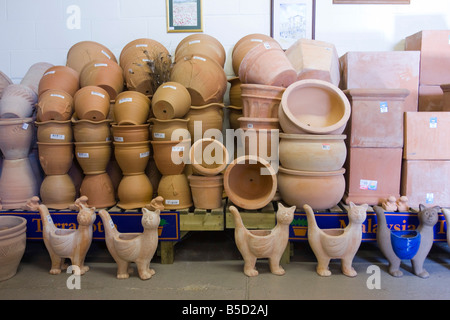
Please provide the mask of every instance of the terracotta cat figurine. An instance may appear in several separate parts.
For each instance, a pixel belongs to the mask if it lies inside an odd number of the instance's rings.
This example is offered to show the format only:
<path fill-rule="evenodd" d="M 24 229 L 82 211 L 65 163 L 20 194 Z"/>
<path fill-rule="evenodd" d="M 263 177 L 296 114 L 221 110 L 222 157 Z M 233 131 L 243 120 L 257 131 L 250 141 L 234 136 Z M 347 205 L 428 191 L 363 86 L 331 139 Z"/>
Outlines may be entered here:
<path fill-rule="evenodd" d="M 65 229 L 57 228 L 54 224 L 48 209 L 45 205 L 33 201 L 28 204 L 35 206 L 32 209 L 39 212 L 41 217 L 43 228 L 43 235 L 44 243 L 49 253 L 51 260 L 51 274 L 60 274 L 62 270 L 66 269 L 67 265 L 64 264 L 65 258 L 70 259 L 73 266 L 79 266 L 79 271 L 81 275 L 88 271 L 89 267 L 84 265 L 84 260 L 92 242 L 93 228 L 93 224 L 96 218 L 95 208 L 91 208 L 85 207 L 82 203 L 78 207 L 79 211 L 77 215 L 78 229 Z M 75 273 L 78 273 L 77 268 L 74 268 Z"/>
<path fill-rule="evenodd" d="M 358 250 L 362 240 L 362 224 L 366 218 L 367 204 L 358 206 L 351 202 L 348 213 L 349 222 L 346 228 L 340 229 L 320 229 L 317 225 L 313 209 L 308 205 L 303 205 L 307 216 L 308 228 L 308 241 L 318 261 L 316 272 L 321 276 L 330 276 L 329 263 L 331 259 L 341 259 L 341 264 L 342 271 L 346 276 L 355 277 L 357 273 L 352 266 L 353 259 Z"/>
<path fill-rule="evenodd" d="M 100 210 L 99 213 L 103 223 L 105 232 L 105 239 L 108 250 L 117 264 L 117 279 L 124 279 L 128 278 L 131 271 L 129 268 L 130 263 L 133 262 L 137 265 L 139 277 L 143 280 L 150 279 L 155 273 L 154 269 L 150 269 L 150 262 L 156 251 L 158 244 L 158 227 L 160 223 L 160 210 L 150 211 L 144 207 L 142 210 L 142 225 L 145 230 L 141 233 L 120 233 L 115 226 L 109 214 L 106 210 Z"/>
<path fill-rule="evenodd" d="M 244 274 L 250 277 L 258 276 L 258 271 L 254 268 L 258 258 L 268 258 L 271 272 L 277 275 L 284 275 L 285 271 L 280 265 L 280 261 L 288 243 L 289 239 L 289 226 L 293 220 L 296 207 L 286 208 L 279 202 L 276 216 L 277 222 L 276 226 L 271 230 L 248 230 L 244 225 L 238 209 L 233 206 L 229 208 L 234 220 L 235 226 L 235 239 L 237 247 L 244 259 Z"/>
<path fill-rule="evenodd" d="M 450 210 L 445 208 L 442 208 L 442 211 L 445 217 L 447 228 L 447 242 L 450 247 Z"/>

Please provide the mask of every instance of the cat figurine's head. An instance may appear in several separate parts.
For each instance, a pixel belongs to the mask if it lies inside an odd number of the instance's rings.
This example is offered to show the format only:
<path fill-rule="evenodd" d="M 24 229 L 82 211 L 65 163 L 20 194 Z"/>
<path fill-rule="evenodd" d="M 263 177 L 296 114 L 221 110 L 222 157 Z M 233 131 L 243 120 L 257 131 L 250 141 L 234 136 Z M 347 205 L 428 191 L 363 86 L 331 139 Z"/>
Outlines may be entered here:
<path fill-rule="evenodd" d="M 79 225 L 86 226 L 93 224 L 96 218 L 95 207 L 88 207 L 83 205 L 77 215 L 77 221 Z"/>
<path fill-rule="evenodd" d="M 424 225 L 429 226 L 433 226 L 438 222 L 439 214 L 439 213 L 441 209 L 439 206 L 427 207 L 421 204 L 419 204 L 419 210 L 418 215 L 419 219 Z"/>
<path fill-rule="evenodd" d="M 354 223 L 362 224 L 365 220 L 367 215 L 368 204 L 357 205 L 350 201 L 349 205 L 349 209 L 348 214 L 349 220 L 350 220 Z"/>
<path fill-rule="evenodd" d="M 293 220 L 295 211 L 296 210 L 296 206 L 288 207 L 283 206 L 281 203 L 278 203 L 278 208 L 276 218 L 277 218 L 277 222 L 283 224 L 291 224 Z"/>
<path fill-rule="evenodd" d="M 160 210 L 158 209 L 154 211 L 148 210 L 145 206 L 142 210 L 143 215 L 141 220 L 142 226 L 146 229 L 156 228 L 159 226 L 160 222 Z"/>

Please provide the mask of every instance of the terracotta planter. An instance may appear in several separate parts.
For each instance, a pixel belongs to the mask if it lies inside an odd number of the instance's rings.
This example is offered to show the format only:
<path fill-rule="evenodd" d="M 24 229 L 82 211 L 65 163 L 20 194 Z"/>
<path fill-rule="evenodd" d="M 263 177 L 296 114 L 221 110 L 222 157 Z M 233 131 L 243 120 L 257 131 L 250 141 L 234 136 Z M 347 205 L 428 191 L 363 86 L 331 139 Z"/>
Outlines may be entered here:
<path fill-rule="evenodd" d="M 209 176 L 202 176 L 190 175 L 188 178 L 193 200 L 194 206 L 195 208 L 204 209 L 214 209 L 222 207 L 223 185 L 223 175 Z"/>
<path fill-rule="evenodd" d="M 224 175 L 224 188 L 227 195 L 233 204 L 239 207 L 250 210 L 263 208 L 273 199 L 277 189 L 277 177 L 275 171 L 267 161 L 259 157 L 253 156 L 243 156 L 236 159 L 228 165 Z"/>
<path fill-rule="evenodd" d="M 227 80 L 230 84 L 229 93 L 229 97 L 230 105 L 237 107 L 242 107 L 243 105 L 241 95 L 242 92 L 240 78 L 238 77 L 234 77 L 230 79 Z"/>
<path fill-rule="evenodd" d="M 191 98 L 192 105 L 200 106 L 212 103 L 222 103 L 227 87 L 227 80 L 225 72 L 223 68 L 213 60 L 199 55 L 195 55 L 193 56 L 186 56 L 175 64 L 172 70 L 170 79 L 183 85 L 189 91 Z"/>
<path fill-rule="evenodd" d="M 76 92 L 80 87 L 80 74 L 75 70 L 69 67 L 65 66 L 53 66 L 46 70 L 41 79 L 39 83 L 38 94 L 39 96 L 44 92 L 49 89 L 65 91 L 68 94 L 73 97 Z"/>
<path fill-rule="evenodd" d="M 92 61 L 100 59 L 108 59 L 117 62 L 116 58 L 111 50 L 110 50 L 105 46 L 97 42 L 91 41 L 82 41 L 73 45 L 69 50 L 67 54 L 67 60 L 66 65 L 77 71 L 79 74 L 83 70 L 84 66 Z"/>
<path fill-rule="evenodd" d="M 26 86 L 19 84 L 9 84 L 3 91 L 0 101 L 0 118 L 24 118 L 31 117 L 33 113 L 35 105 L 37 101 L 37 95 L 33 90 Z"/>
<path fill-rule="evenodd" d="M 47 208 L 52 209 L 60 210 L 64 209 L 68 209 L 75 201 L 76 197 L 76 192 L 74 184 L 72 180 L 69 175 L 65 174 L 66 175 L 52 175 L 46 176 L 41 185 L 40 190 L 40 195 L 42 202 Z"/>
<path fill-rule="evenodd" d="M 194 174 L 205 176 L 214 176 L 219 174 L 223 172 L 226 168 L 230 159 L 230 156 L 225 146 L 219 140 L 204 138 L 205 139 L 200 139 L 195 142 L 190 149 L 190 162 Z"/>
<path fill-rule="evenodd" d="M 22 119 L 0 119 L 0 149 L 5 159 L 10 160 L 27 158 L 30 152 L 31 145 L 34 135 L 34 129 L 32 123 L 32 118 L 26 118 Z"/>
<path fill-rule="evenodd" d="M 83 120 L 79 120 L 75 118 L 72 118 L 74 140 L 77 142 L 100 142 L 111 141 L 111 130 L 110 125 L 112 120 L 107 119 L 99 121 Z"/>
<path fill-rule="evenodd" d="M 111 143 L 110 141 L 104 142 L 75 142 L 75 152 L 76 158 L 82 169 L 85 174 L 100 174 L 105 172 L 108 164 L 111 158 L 112 150 Z"/>
<path fill-rule="evenodd" d="M 189 158 L 189 152 L 191 145 L 191 140 L 183 140 L 181 141 L 177 140 L 175 141 L 151 141 L 152 146 L 154 155 L 154 160 L 159 171 L 163 175 L 174 175 L 182 173 Z"/>
<path fill-rule="evenodd" d="M 42 122 L 45 121 L 55 120 L 60 121 L 70 120 L 73 114 L 74 110 L 74 104 L 72 96 L 66 92 L 61 90 L 52 89 L 48 89 L 40 95 L 37 105 L 37 120 Z"/>
<path fill-rule="evenodd" d="M 124 87 L 123 70 L 118 64 L 111 60 L 106 58 L 95 60 L 90 62 L 85 66 L 80 74 L 80 87 L 93 86 L 97 86 L 103 88 L 108 94 L 111 99 L 116 99 L 117 95 L 123 91 Z"/>
<path fill-rule="evenodd" d="M 325 81 L 317 80 L 303 80 L 295 83 L 288 88 L 284 92 L 279 110 L 279 118 L 281 127 L 285 133 L 304 134 L 325 134 L 329 135 L 342 134 L 350 117 L 351 109 L 349 101 L 343 92 L 335 86 Z"/>
<path fill-rule="evenodd" d="M 156 81 L 151 74 L 153 74 L 151 66 L 150 67 L 151 61 L 145 56 L 134 57 L 133 61 L 130 59 L 128 63 L 123 68 L 123 74 L 126 88 L 131 91 L 137 91 L 143 94 L 148 96 L 153 95 L 156 85 Z"/>
<path fill-rule="evenodd" d="M 215 61 L 223 68 L 225 63 L 226 57 L 226 53 L 224 48 L 222 44 L 215 38 L 209 35 L 205 34 L 191 34 L 179 42 L 175 51 L 175 62 L 184 57 L 187 56 L 198 54 L 205 56 Z"/>
<path fill-rule="evenodd" d="M 152 111 L 156 118 L 159 119 L 166 120 L 176 118 L 183 118 L 189 110 L 191 105 L 191 97 L 189 91 L 182 84 L 174 82 L 166 82 L 157 89 L 152 99 Z"/>
<path fill-rule="evenodd" d="M 107 172 L 95 175 L 86 175 L 83 180 L 80 189 L 80 196 L 87 196 L 88 200 L 88 205 L 97 209 L 104 208 L 108 208 L 113 206 L 116 204 L 115 193 L 115 189 L 112 181 Z"/>
<path fill-rule="evenodd" d="M 279 45 L 272 42 L 264 42 L 249 50 L 243 59 L 239 68 L 239 76 L 242 83 L 262 84 L 283 87 L 287 87 L 296 81 L 297 81 L 297 74 L 282 48 Z"/>
<path fill-rule="evenodd" d="M 73 160 L 73 155 L 74 151 L 72 142 L 53 142 L 47 143 L 41 142 L 37 142 L 38 146 L 40 163 L 43 170 L 46 175 L 60 175 L 67 174 L 72 166 Z"/>
<path fill-rule="evenodd" d="M 4 73 L 0 71 L 0 97 L 1 99 L 4 89 L 7 87 L 11 84 L 13 84 L 12 80 Z"/>
<path fill-rule="evenodd" d="M 141 93 L 134 91 L 125 91 L 118 95 L 113 109 L 115 122 L 120 125 L 132 124 L 133 125 L 138 125 L 146 123 L 150 113 L 150 99 Z"/>
<path fill-rule="evenodd" d="M 160 180 L 157 191 L 158 195 L 164 197 L 164 208 L 167 210 L 176 210 L 190 208 L 193 204 L 192 198 L 192 194 L 190 189 L 188 180 L 185 174 L 179 174 L 175 175 L 163 175 Z"/>
<path fill-rule="evenodd" d="M 228 110 L 228 115 L 230 128 L 235 130 L 239 128 L 240 128 L 240 124 L 238 120 L 239 118 L 243 117 L 243 107 L 233 106 L 234 105 L 230 105 L 225 108 Z"/>
<path fill-rule="evenodd" d="M 317 171 L 321 172 L 330 171 L 337 171 L 343 167 L 347 156 L 347 148 L 345 143 L 346 135 L 304 135 L 288 134 L 280 133 L 279 156 L 280 163 L 284 168 L 301 171 Z"/>
<path fill-rule="evenodd" d="M 278 118 L 279 107 L 285 88 L 281 87 L 263 85 L 253 84 L 241 84 L 241 95 L 243 106 L 243 113 L 244 117 L 261 118 Z"/>
<path fill-rule="evenodd" d="M 144 173 L 147 166 L 149 160 L 150 154 L 150 145 L 149 141 L 142 141 L 140 142 L 119 142 L 121 143 L 114 142 L 114 152 L 115 158 L 120 167 L 122 171 L 123 175 L 134 175 Z"/>
<path fill-rule="evenodd" d="M 152 124 L 151 129 L 152 134 L 151 136 L 152 140 L 157 141 L 182 140 L 191 139 L 190 133 L 188 130 L 188 125 L 189 119 L 174 119 L 164 120 L 153 118 L 148 120 Z"/>
<path fill-rule="evenodd" d="M 170 58 L 169 51 L 159 42 L 155 40 L 146 38 L 141 38 L 133 40 L 125 45 L 120 54 L 119 61 L 122 67 L 126 66 L 131 59 L 132 61 L 136 57 L 146 56 L 150 59 L 162 58 L 164 60 L 169 60 Z"/>
<path fill-rule="evenodd" d="M 246 117 L 239 117 L 238 120 L 241 129 L 247 130 L 248 129 L 253 129 L 257 130 L 262 129 L 270 130 L 274 129 L 275 130 L 279 130 L 280 128 L 279 122 L 278 118 Z"/>
<path fill-rule="evenodd" d="M 278 177 L 278 188 L 282 200 L 289 205 L 294 205 L 301 209 L 306 203 L 315 210 L 324 210 L 332 208 L 340 202 L 345 192 L 345 179 L 344 177 L 345 169 L 341 169 L 336 171 L 324 172 L 300 171 L 287 169 L 279 166 Z"/>
<path fill-rule="evenodd" d="M 237 136 L 238 140 L 237 147 L 236 147 L 238 155 L 251 155 L 260 157 L 268 161 L 274 160 L 278 161 L 278 153 L 279 133 L 279 129 L 255 129 L 246 129 L 241 132 L 238 132 Z"/>
<path fill-rule="evenodd" d="M 53 67 L 53 65 L 49 63 L 45 62 L 39 62 L 34 64 L 30 67 L 25 75 L 22 79 L 20 83 L 20 84 L 28 87 L 33 90 L 36 94 L 37 95 L 38 93 L 39 83 L 44 74 L 49 68 Z"/>
<path fill-rule="evenodd" d="M 72 122 L 69 120 L 63 121 L 49 120 L 51 121 L 39 122 L 34 122 L 37 127 L 37 141 L 45 143 L 67 143 L 73 141 L 73 137 Z"/>
<path fill-rule="evenodd" d="M 123 177 L 118 187 L 118 191 L 117 192 L 119 201 L 116 205 L 125 210 L 132 209 L 140 209 L 144 207 L 151 202 L 153 193 L 153 187 L 149 179 L 146 174 L 142 173 L 142 174 L 123 176 Z"/>
<path fill-rule="evenodd" d="M 113 124 L 111 126 L 113 138 L 113 141 L 117 143 L 128 142 L 136 142 L 149 141 L 149 135 L 150 137 L 149 128 L 149 124 L 135 125 L 121 125 Z"/>
<path fill-rule="evenodd" d="M 104 120 L 108 117 L 110 109 L 110 97 L 107 91 L 100 87 L 96 86 L 86 86 L 77 91 L 74 97 L 74 109 L 78 118 L 81 120 L 85 120 L 98 121 Z"/>
<path fill-rule="evenodd" d="M 0 218 L 0 246 L 2 254 L 0 257 L 0 281 L 4 281 L 10 279 L 17 273 L 18 267 L 25 251 L 26 245 L 26 239 L 27 221 L 24 217 L 6 215 L 2 215 Z"/>
<path fill-rule="evenodd" d="M 191 137 L 194 141 L 200 138 L 204 137 L 205 132 L 210 129 L 215 129 L 222 132 L 223 126 L 223 111 L 224 105 L 219 103 L 212 103 L 207 105 L 199 106 L 192 106 L 187 114 L 186 113 L 185 119 L 189 119 L 188 125 L 188 129 L 190 133 Z M 198 125 L 201 125 L 201 130 L 195 130 L 196 121 Z"/>

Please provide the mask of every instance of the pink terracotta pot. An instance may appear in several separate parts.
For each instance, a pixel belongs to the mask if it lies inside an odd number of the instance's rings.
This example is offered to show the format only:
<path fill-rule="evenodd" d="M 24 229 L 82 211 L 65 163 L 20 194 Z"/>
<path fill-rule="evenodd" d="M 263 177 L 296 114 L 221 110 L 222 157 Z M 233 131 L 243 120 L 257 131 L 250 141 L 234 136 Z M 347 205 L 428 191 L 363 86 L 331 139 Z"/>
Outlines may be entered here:
<path fill-rule="evenodd" d="M 274 118 L 254 117 L 241 117 L 237 119 L 240 125 L 240 128 L 245 130 L 249 129 L 253 129 L 257 130 L 262 129 L 270 130 L 274 129 L 275 130 L 279 130 L 280 128 L 279 122 L 278 118 Z"/>
<path fill-rule="evenodd" d="M 12 80 L 4 73 L 0 71 L 0 99 L 2 96 L 2 94 L 5 88 L 11 84 L 13 84 Z"/>
<path fill-rule="evenodd" d="M 125 125 L 129 124 L 134 125 L 140 125 L 145 123 L 149 117 L 151 100 L 143 94 L 139 92 L 135 91 L 124 91 L 118 95 L 113 109 L 115 122 L 120 125 Z"/>
<path fill-rule="evenodd" d="M 162 196 L 164 199 L 164 208 L 168 210 L 177 210 L 189 208 L 193 205 L 192 195 L 186 175 L 182 173 L 183 174 L 169 175 L 164 175 L 162 176 L 158 186 L 157 191 L 158 196 Z"/>
<path fill-rule="evenodd" d="M 23 217 L 8 215 L 2 215 L 0 218 L 0 246 L 2 254 L 0 257 L 0 281 L 4 281 L 10 279 L 16 274 L 26 248 L 26 240 L 27 220 Z"/>
<path fill-rule="evenodd" d="M 34 129 L 32 123 L 32 118 L 26 118 L 22 119 L 0 119 L 0 149 L 5 159 L 11 160 L 27 158 L 29 154 L 32 141 L 34 137 Z"/>
<path fill-rule="evenodd" d="M 127 175 L 123 177 L 119 184 L 117 193 L 119 200 L 117 206 L 121 208 L 126 210 L 133 209 L 140 209 L 144 207 L 149 204 L 152 199 L 153 193 L 153 187 L 149 179 L 145 173 L 134 175 Z"/>
<path fill-rule="evenodd" d="M 39 96 L 47 90 L 51 89 L 64 91 L 72 97 L 80 87 L 80 74 L 75 70 L 69 67 L 65 66 L 53 66 L 46 70 L 41 79 L 39 83 L 38 92 Z"/>
<path fill-rule="evenodd" d="M 249 129 L 245 128 L 242 132 L 238 132 L 237 137 L 239 139 L 237 145 L 237 155 L 250 155 L 257 156 L 266 160 L 269 161 L 275 160 L 278 161 L 278 153 L 279 133 L 279 129 L 257 129 L 253 128 Z"/>
<path fill-rule="evenodd" d="M 241 84 L 241 95 L 243 107 L 243 114 L 245 117 L 260 118 L 278 118 L 278 111 L 285 88 L 283 87 L 271 86 L 255 84 Z"/>
<path fill-rule="evenodd" d="M 30 67 L 20 83 L 21 84 L 26 86 L 33 90 L 36 94 L 38 94 L 39 84 L 40 81 L 46 71 L 47 70 L 53 66 L 52 64 L 45 62 L 39 62 L 34 64 Z"/>
<path fill-rule="evenodd" d="M 223 187 L 223 175 L 209 176 L 201 176 L 191 175 L 188 177 L 189 185 L 191 190 L 194 207 L 200 209 L 214 209 L 222 207 Z"/>
<path fill-rule="evenodd" d="M 36 102 L 37 102 L 37 96 L 35 92 L 27 86 L 19 84 L 11 84 L 6 87 L 3 91 L 2 96 L 0 100 L 0 118 L 24 118 L 31 117 L 33 114 Z"/>
<path fill-rule="evenodd" d="M 60 121 L 70 120 L 73 114 L 74 110 L 74 106 L 73 97 L 65 91 L 53 89 L 48 89 L 40 95 L 37 105 L 37 120 L 42 122 L 45 121 L 55 120 Z"/>
<path fill-rule="evenodd" d="M 68 209 L 75 201 L 76 197 L 76 193 L 75 186 L 72 180 L 68 174 L 63 175 L 52 175 L 46 176 L 42 183 L 40 187 L 40 196 L 43 204 L 50 209 L 54 209 L 59 210 Z"/>
<path fill-rule="evenodd" d="M 74 149 L 73 151 L 73 142 L 49 142 L 51 143 L 38 142 L 39 158 L 41 166 L 46 175 L 60 175 L 67 174 L 72 166 Z"/>
<path fill-rule="evenodd" d="M 154 160 L 159 171 L 163 175 L 174 175 L 182 173 L 189 158 L 189 152 L 191 145 L 191 140 L 185 140 L 181 141 L 177 140 L 175 141 L 151 141 L 152 149 L 153 147 Z"/>
<path fill-rule="evenodd" d="M 205 56 L 215 61 L 223 68 L 225 63 L 226 57 L 226 53 L 224 48 L 222 44 L 215 38 L 209 35 L 205 34 L 191 34 L 179 42 L 175 51 L 175 62 L 182 58 L 186 56 L 198 54 Z"/>
<path fill-rule="evenodd" d="M 118 64 L 111 60 L 104 58 L 105 59 L 100 59 L 89 62 L 83 69 L 80 74 L 80 87 L 93 86 L 97 86 L 103 88 L 108 94 L 111 99 L 116 99 L 117 95 L 121 93 L 124 89 L 123 70 Z"/>
<path fill-rule="evenodd" d="M 97 42 L 93 41 L 82 41 L 73 45 L 69 50 L 67 54 L 67 59 L 66 66 L 70 67 L 80 73 L 87 64 L 94 60 L 101 59 L 108 59 L 117 62 L 116 58 L 111 50 L 110 50 L 105 46 Z"/>
<path fill-rule="evenodd" d="M 87 196 L 88 200 L 88 205 L 96 208 L 96 209 L 113 207 L 116 203 L 115 194 L 115 190 L 111 179 L 107 172 L 95 175 L 86 175 L 83 180 L 80 189 L 80 195 Z"/>
<path fill-rule="evenodd" d="M 110 110 L 110 97 L 107 91 L 100 87 L 96 86 L 86 86 L 77 91 L 73 99 L 74 103 L 74 109 L 79 120 L 83 120 L 100 121 L 104 120 L 108 117 Z"/>
<path fill-rule="evenodd" d="M 37 138 L 38 142 L 48 143 L 57 142 L 61 143 L 62 142 L 73 142 L 73 137 L 72 122 L 69 120 L 63 121 L 49 120 L 51 121 L 39 122 L 34 122 L 37 127 Z"/>
<path fill-rule="evenodd" d="M 189 157 L 190 162 L 194 174 L 204 176 L 214 176 L 223 172 L 226 168 L 230 160 L 230 156 L 227 149 L 223 143 L 216 139 L 204 138 L 196 141 L 190 148 Z"/>
<path fill-rule="evenodd" d="M 158 119 L 165 120 L 177 118 L 183 118 L 189 110 L 191 106 L 191 97 L 189 92 L 186 87 L 179 83 L 171 81 L 173 82 L 167 82 L 160 86 L 153 95 L 151 105 L 154 116 Z"/>
<path fill-rule="evenodd" d="M 149 124 L 135 125 L 122 125 L 112 124 L 111 126 L 113 138 L 114 143 L 119 143 L 136 142 L 149 141 L 150 135 Z"/>

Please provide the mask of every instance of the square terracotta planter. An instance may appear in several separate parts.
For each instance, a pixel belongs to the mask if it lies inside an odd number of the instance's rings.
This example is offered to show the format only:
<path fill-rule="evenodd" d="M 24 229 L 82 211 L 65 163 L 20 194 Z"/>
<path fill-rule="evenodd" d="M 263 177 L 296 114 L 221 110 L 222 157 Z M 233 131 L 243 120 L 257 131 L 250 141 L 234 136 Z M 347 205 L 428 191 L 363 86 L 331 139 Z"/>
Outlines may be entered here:
<path fill-rule="evenodd" d="M 426 206 L 438 205 L 442 207 L 450 207 L 450 185 L 446 177 L 450 177 L 450 161 L 426 160 L 404 160 L 403 165 L 401 189 L 402 195 L 408 196 L 408 203 L 412 208 L 418 208 L 420 203 Z"/>
<path fill-rule="evenodd" d="M 442 87 L 437 85 L 433 86 L 429 85 L 419 85 L 419 104 L 418 111 L 423 112 L 443 111 L 443 99 L 444 97 Z"/>
<path fill-rule="evenodd" d="M 358 204 L 380 205 L 383 200 L 390 196 L 399 197 L 400 193 L 402 154 L 402 148 L 358 148 L 350 147 L 345 167 L 346 169 L 346 191 L 344 197 L 344 201 L 348 204 L 351 202 Z"/>
<path fill-rule="evenodd" d="M 417 111 L 418 105 L 419 72 L 420 64 L 420 52 L 416 51 L 388 51 L 384 52 L 348 52 L 340 58 L 341 68 L 341 89 L 368 88 L 386 88 L 397 89 L 401 88 L 410 90 L 410 95 L 406 98 L 405 105 L 405 111 Z"/>
<path fill-rule="evenodd" d="M 405 89 L 352 89 L 345 92 L 351 104 L 352 110 L 351 117 L 347 129 L 348 142 L 350 147 L 395 148 L 399 148 L 403 147 L 403 118 L 405 99 L 409 95 L 409 91 Z"/>
<path fill-rule="evenodd" d="M 405 136 L 404 159 L 411 160 L 450 160 L 450 112 L 407 112 L 405 115 Z"/>

